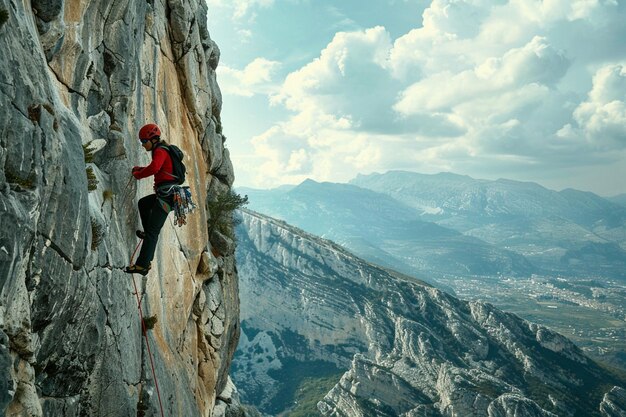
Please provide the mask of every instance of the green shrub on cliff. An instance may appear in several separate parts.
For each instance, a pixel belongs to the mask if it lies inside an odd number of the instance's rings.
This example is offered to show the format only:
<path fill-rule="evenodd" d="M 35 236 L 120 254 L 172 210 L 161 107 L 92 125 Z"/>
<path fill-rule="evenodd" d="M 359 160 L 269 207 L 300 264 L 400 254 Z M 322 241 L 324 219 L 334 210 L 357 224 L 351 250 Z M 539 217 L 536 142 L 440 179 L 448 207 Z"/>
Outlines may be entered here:
<path fill-rule="evenodd" d="M 93 161 L 93 152 L 89 146 L 84 144 L 85 145 L 82 145 L 84 153 L 84 161 L 87 163 L 92 163 Z"/>
<path fill-rule="evenodd" d="M 97 248 L 100 244 L 104 236 L 104 232 L 103 228 L 98 222 L 93 219 L 91 219 L 92 240 L 91 243 L 91 250 L 96 250 Z"/>
<path fill-rule="evenodd" d="M 11 184 L 16 184 L 20 186 L 24 189 L 35 189 L 35 183 L 32 175 L 30 175 L 26 178 L 22 178 L 19 174 L 15 173 L 10 169 L 5 167 L 5 177 L 7 182 Z"/>
<path fill-rule="evenodd" d="M 88 184 L 88 189 L 89 191 L 93 191 L 97 189 L 98 181 L 94 171 L 92 167 L 87 167 L 86 169 L 86 173 Z"/>
<path fill-rule="evenodd" d="M 4 9 L 0 9 L 0 28 L 8 21 L 9 15 L 8 11 Z"/>
<path fill-rule="evenodd" d="M 216 230 L 223 234 L 232 238 L 233 234 L 232 229 L 235 223 L 232 216 L 234 210 L 238 209 L 244 206 L 248 203 L 248 197 L 243 195 L 243 197 L 231 190 L 218 196 L 215 200 L 208 203 L 208 208 L 210 215 L 208 222 L 209 234 Z"/>

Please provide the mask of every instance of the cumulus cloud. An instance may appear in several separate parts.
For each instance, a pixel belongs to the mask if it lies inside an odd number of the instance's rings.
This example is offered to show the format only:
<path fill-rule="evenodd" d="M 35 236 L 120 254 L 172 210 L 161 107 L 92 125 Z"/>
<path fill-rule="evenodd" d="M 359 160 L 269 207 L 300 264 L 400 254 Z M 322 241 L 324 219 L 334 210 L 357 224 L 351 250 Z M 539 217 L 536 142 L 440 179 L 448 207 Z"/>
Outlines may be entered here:
<path fill-rule="evenodd" d="M 593 86 L 586 101 L 582 102 L 575 110 L 573 114 L 577 127 L 567 124 L 558 132 L 558 136 L 569 140 L 583 139 L 595 148 L 604 149 L 626 148 L 626 63 L 607 65 L 599 69 L 593 77 Z"/>
<path fill-rule="evenodd" d="M 472 39 L 481 33 L 482 26 L 490 16 L 492 7 L 502 2 L 489 1 L 490 5 L 480 0 L 433 0 L 429 7 L 425 9 L 422 15 L 422 25 L 395 40 L 393 47 L 390 53 L 389 68 L 395 78 L 403 80 L 415 81 L 425 75 L 443 71 L 455 71 L 463 69 L 475 61 L 474 54 L 480 55 L 481 48 L 473 48 Z"/>
<path fill-rule="evenodd" d="M 309 177 L 314 177 L 321 180 L 327 180 L 332 178 L 329 161 L 333 159 L 328 152 L 329 148 L 308 138 L 300 132 L 292 132 L 292 127 L 287 124 L 272 127 L 262 134 L 253 138 L 252 143 L 256 154 L 263 161 L 256 172 L 255 183 L 260 186 L 271 186 L 280 183 L 298 183 Z M 320 136 L 324 133 L 320 131 Z"/>
<path fill-rule="evenodd" d="M 519 0 L 514 0 L 510 2 L 524 19 L 533 22 L 548 23 L 564 19 L 571 21 L 582 19 L 590 19 L 601 13 L 604 6 L 617 6 L 617 0 Z"/>
<path fill-rule="evenodd" d="M 380 26 L 336 34 L 315 59 L 287 75 L 278 90 L 269 95 L 272 106 L 288 110 L 291 115 L 252 140 L 255 153 L 263 162 L 258 185 L 268 186 L 312 177 L 318 180 L 346 180 L 361 172 L 407 169 L 434 172 L 449 170 L 478 175 L 481 170 L 507 170 L 552 169 L 553 165 L 605 159 L 607 154 L 592 152 L 626 145 L 626 64 L 604 65 L 595 73 L 590 91 L 583 91 L 573 77 L 592 79 L 587 69 L 599 64 L 583 61 L 595 55 L 590 53 L 579 54 L 569 39 L 589 27 L 588 35 L 610 37 L 598 22 L 609 22 L 615 26 L 620 20 L 615 0 L 433 0 L 422 14 L 422 24 L 393 39 L 389 31 Z M 243 87 L 268 83 L 276 63 L 258 62 L 267 72 L 249 69 L 256 81 L 246 84 L 244 74 L 248 68 L 231 76 L 242 95 L 255 89 Z"/>
<path fill-rule="evenodd" d="M 309 172 L 311 167 L 310 154 L 310 150 L 306 143 L 301 141 L 299 136 L 290 136 L 286 131 L 281 129 L 279 126 L 275 126 L 257 137 L 253 138 L 252 143 L 256 150 L 257 154 L 267 161 L 260 168 L 260 174 L 266 178 L 274 178 L 279 175 L 286 176 L 296 176 Z"/>
<path fill-rule="evenodd" d="M 280 66 L 279 62 L 268 60 L 264 58 L 257 58 L 251 62 L 242 70 L 233 69 L 225 65 L 218 67 L 217 72 L 221 88 L 224 93 L 240 96 L 249 97 L 261 93 L 268 94 L 275 90 L 273 83 L 273 76 Z"/>
<path fill-rule="evenodd" d="M 287 76 L 279 94 L 272 98 L 272 103 L 285 105 L 290 110 L 303 114 L 310 114 L 314 110 L 314 114 L 324 115 L 319 121 L 323 126 L 327 126 L 328 119 L 336 118 L 342 121 L 341 127 L 345 128 L 347 123 L 356 131 L 381 132 L 403 134 L 409 132 L 430 132 L 437 135 L 452 136 L 458 135 L 462 129 L 457 123 L 448 116 L 436 113 L 423 114 L 419 117 L 408 119 L 395 111 L 393 107 L 402 84 L 391 75 L 389 69 L 392 46 L 390 35 L 383 27 L 375 27 L 362 31 L 347 33 L 338 33 L 316 60 Z M 316 122 L 307 117 L 307 123 Z M 307 126 L 301 126 L 301 130 L 307 129 Z M 306 119 L 301 117 L 293 120 Z"/>
<path fill-rule="evenodd" d="M 437 73 L 414 84 L 402 92 L 401 98 L 395 106 L 396 111 L 406 115 L 428 111 L 446 110 L 469 101 L 483 98 L 487 95 L 496 96 L 506 91 L 519 88 L 529 84 L 537 84 L 552 85 L 563 76 L 568 66 L 568 61 L 564 56 L 549 45 L 544 38 L 535 37 L 523 47 L 510 50 L 502 57 L 490 58 L 474 68 L 457 73 L 445 72 Z"/>
<path fill-rule="evenodd" d="M 459 38 L 469 38 L 475 36 L 480 30 L 480 23 L 489 14 L 489 10 L 485 1 L 433 0 L 430 6 L 423 12 L 423 25 L 424 31 L 432 35 L 437 34 L 446 34 L 454 39 Z M 490 7 L 498 3 L 491 1 Z"/>
<path fill-rule="evenodd" d="M 338 33 L 317 59 L 287 76 L 279 95 L 273 98 L 273 103 L 284 103 L 290 110 L 301 111 L 311 107 L 323 108 L 333 113 L 344 115 L 363 112 L 372 107 L 378 107 L 379 97 L 372 97 L 371 92 L 385 93 L 384 85 L 377 84 L 387 78 L 385 67 L 391 44 L 390 36 L 383 27 L 376 27 L 362 32 Z M 355 103 L 354 98 L 359 98 L 362 103 Z M 360 104 L 356 109 L 354 104 Z"/>

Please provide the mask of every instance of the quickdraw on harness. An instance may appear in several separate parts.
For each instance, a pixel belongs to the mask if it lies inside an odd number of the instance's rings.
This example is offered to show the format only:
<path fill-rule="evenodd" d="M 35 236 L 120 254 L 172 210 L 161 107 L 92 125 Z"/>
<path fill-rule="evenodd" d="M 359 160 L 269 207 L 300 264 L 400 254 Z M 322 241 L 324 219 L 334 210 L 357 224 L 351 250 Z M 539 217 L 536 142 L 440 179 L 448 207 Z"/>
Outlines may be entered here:
<path fill-rule="evenodd" d="M 186 223 L 186 215 L 192 212 L 196 209 L 196 205 L 193 202 L 191 193 L 188 186 L 183 187 L 177 186 L 173 196 L 174 206 L 173 204 L 173 209 L 175 213 L 175 217 L 174 224 L 180 227 Z"/>
<path fill-rule="evenodd" d="M 162 207 L 167 211 L 174 211 L 175 215 L 174 224 L 181 227 L 187 223 L 186 216 L 193 212 L 197 207 L 192 199 L 192 195 L 188 186 L 170 185 L 159 186 L 157 189 L 157 194 L 160 198 Z M 168 197 L 170 198 L 171 204 L 170 204 L 162 199 Z"/>

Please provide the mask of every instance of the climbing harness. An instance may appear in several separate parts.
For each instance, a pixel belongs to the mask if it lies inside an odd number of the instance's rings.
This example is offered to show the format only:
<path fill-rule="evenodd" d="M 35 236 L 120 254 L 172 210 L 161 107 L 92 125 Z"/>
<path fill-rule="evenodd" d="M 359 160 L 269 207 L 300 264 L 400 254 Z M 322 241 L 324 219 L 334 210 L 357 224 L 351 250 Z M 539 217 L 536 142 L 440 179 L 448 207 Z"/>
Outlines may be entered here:
<path fill-rule="evenodd" d="M 160 408 L 161 416 L 164 417 L 164 412 L 160 392 L 152 355 L 149 340 L 147 336 L 147 329 L 143 317 L 143 313 L 141 305 L 141 298 L 140 300 L 138 289 L 135 282 L 134 275 L 133 273 L 131 276 L 135 290 L 134 294 L 136 295 L 142 330 L 143 335 L 145 339 L 151 367 Z M 133 259 L 144 239 L 140 239 L 130 259 L 130 264 L 133 265 Z"/>

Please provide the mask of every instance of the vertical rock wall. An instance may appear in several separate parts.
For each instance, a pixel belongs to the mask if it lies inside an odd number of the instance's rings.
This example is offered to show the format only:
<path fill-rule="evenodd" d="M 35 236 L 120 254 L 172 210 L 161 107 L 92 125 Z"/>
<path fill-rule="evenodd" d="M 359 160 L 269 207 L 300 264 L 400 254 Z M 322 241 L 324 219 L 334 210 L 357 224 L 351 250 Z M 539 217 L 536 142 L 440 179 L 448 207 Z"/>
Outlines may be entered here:
<path fill-rule="evenodd" d="M 140 416 L 161 415 L 146 345 L 142 336 L 132 278 L 137 285 L 145 316 L 157 316 L 158 322 L 148 334 L 166 416 L 210 416 L 223 407 L 218 397 L 227 384 L 230 361 L 238 339 L 239 307 L 233 248 L 227 237 L 219 236 L 220 250 L 212 248 L 207 229 L 207 201 L 231 188 L 234 178 L 220 123 L 221 95 L 214 76 L 220 53 L 206 29 L 207 10 L 204 0 L 147 0 L 0 0 L 0 9 L 8 10 L 9 19 L 0 29 L 0 299 L 0 414 L 10 416 Z M 162 232 L 152 270 L 146 278 L 122 273 L 137 242 L 134 232 L 139 226 L 136 200 L 151 192 L 152 178 L 138 182 L 130 177 L 131 166 L 148 164 L 150 157 L 135 140 L 138 127 L 149 122 L 159 123 L 165 140 L 180 146 L 185 151 L 189 185 L 199 208 L 182 228 L 175 227 L 171 214 Z"/>

